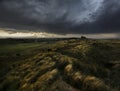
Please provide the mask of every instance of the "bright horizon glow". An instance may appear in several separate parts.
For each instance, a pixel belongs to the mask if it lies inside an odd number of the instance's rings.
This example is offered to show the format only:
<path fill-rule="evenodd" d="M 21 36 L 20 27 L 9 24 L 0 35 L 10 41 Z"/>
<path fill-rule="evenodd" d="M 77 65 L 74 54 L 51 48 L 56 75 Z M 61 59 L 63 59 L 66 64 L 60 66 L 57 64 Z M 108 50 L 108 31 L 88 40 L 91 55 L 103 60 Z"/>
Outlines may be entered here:
<path fill-rule="evenodd" d="M 49 33 L 41 32 L 13 32 L 2 30 L 0 28 L 0 38 L 47 38 L 51 37 L 49 38 L 56 37 L 64 37 L 64 36 L 56 34 Z"/>
<path fill-rule="evenodd" d="M 100 39 L 111 38 L 115 39 L 116 38 L 120 38 L 119 35 L 120 34 L 114 33 L 108 33 L 104 34 L 106 33 L 98 34 L 69 34 L 63 35 L 50 33 L 42 32 L 27 32 L 29 31 L 25 32 L 16 32 L 18 31 L 14 32 L 8 31 L 1 29 L 0 30 L 0 38 L 65 38 L 76 37 L 80 38 L 82 36 L 86 36 L 88 38 Z"/>

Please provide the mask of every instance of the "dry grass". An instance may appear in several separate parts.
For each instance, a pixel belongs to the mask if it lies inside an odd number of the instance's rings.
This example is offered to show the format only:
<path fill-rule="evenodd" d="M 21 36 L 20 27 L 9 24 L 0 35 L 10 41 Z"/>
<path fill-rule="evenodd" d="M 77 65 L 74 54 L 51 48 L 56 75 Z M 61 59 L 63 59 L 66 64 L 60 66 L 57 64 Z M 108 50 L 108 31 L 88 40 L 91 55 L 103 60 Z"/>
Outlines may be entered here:
<path fill-rule="evenodd" d="M 12 56 L 11 55 L 15 55 L 19 53 L 19 49 L 11 45 L 8 49 L 11 47 L 14 51 L 13 52 L 12 50 L 10 56 L 8 55 L 10 52 L 0 56 L 0 57 L 2 61 L 0 65 L 1 70 L 0 71 L 0 91 L 119 91 L 120 89 L 120 76 L 119 72 L 120 64 L 119 66 L 120 56 L 120 43 L 117 41 L 112 41 L 114 42 L 107 40 L 108 41 L 102 40 L 86 40 L 75 39 L 71 39 L 67 40 L 62 40 L 52 43 L 37 44 L 36 46 L 33 44 L 27 48 L 27 45 L 25 45 L 26 49 L 21 45 L 20 50 L 24 50 L 22 55 L 26 55 L 27 57 L 20 58 L 18 62 L 18 57 Z M 3 54 L 2 53 L 3 48 L 0 52 L 0 54 Z M 17 49 L 16 53 L 15 50 L 13 49 Z M 10 58 L 11 56 L 11 60 L 7 59 Z M 15 61 L 11 61 L 12 59 Z M 33 47 L 31 46 L 34 45 Z M 4 60 L 9 60 L 7 61 Z M 5 67 L 6 64 L 6 69 Z"/>

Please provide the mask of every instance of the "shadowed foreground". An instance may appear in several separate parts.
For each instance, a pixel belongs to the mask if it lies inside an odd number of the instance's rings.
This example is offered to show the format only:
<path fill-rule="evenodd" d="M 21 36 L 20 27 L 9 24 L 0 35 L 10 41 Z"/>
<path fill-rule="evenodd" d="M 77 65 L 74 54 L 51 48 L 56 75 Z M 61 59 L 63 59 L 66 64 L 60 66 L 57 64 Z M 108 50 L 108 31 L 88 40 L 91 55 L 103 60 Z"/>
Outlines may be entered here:
<path fill-rule="evenodd" d="M 10 42 L 8 45 L 5 41 L 4 43 L 0 45 L 0 91 L 119 91 L 120 89 L 120 41 L 118 40 L 99 40 L 77 39 L 67 39 L 59 40 L 59 39 L 54 41 L 46 40 L 38 42 L 24 41 L 24 43 L 19 41 L 14 42 Z"/>

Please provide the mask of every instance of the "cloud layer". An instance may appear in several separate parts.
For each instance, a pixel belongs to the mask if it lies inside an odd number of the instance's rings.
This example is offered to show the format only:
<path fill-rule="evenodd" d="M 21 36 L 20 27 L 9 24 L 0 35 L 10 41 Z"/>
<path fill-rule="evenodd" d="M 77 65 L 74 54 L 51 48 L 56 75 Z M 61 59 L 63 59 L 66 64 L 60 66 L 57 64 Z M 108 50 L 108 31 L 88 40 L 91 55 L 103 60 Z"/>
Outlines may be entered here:
<path fill-rule="evenodd" d="M 43 32 L 58 33 L 64 34 L 73 33 L 113 33 L 120 32 L 120 17 L 119 19 L 120 13 L 120 0 L 95 0 L 0 0 L 0 22 L 1 26 L 4 26 L 16 28 L 31 28 L 36 29 Z"/>

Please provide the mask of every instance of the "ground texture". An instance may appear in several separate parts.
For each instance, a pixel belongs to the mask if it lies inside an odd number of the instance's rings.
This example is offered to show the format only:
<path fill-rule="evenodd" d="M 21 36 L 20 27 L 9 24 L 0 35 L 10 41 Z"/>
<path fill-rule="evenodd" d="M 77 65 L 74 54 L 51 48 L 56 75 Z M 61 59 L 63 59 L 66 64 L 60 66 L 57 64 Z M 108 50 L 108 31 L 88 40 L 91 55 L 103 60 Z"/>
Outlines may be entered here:
<path fill-rule="evenodd" d="M 80 39 L 63 39 L 65 40 L 49 41 L 40 42 L 24 43 L 14 43 L 4 44 L 4 43 L 0 45 L 0 91 L 120 91 L 120 41 L 118 40 L 100 40 Z"/>

